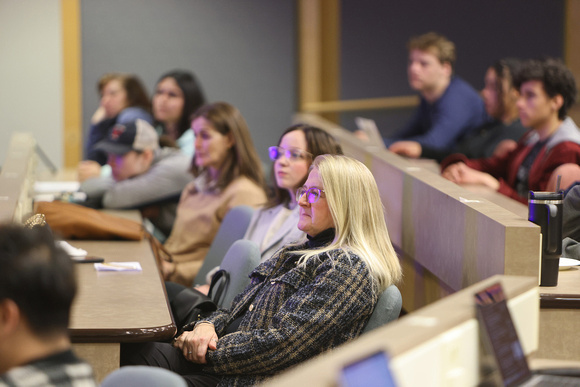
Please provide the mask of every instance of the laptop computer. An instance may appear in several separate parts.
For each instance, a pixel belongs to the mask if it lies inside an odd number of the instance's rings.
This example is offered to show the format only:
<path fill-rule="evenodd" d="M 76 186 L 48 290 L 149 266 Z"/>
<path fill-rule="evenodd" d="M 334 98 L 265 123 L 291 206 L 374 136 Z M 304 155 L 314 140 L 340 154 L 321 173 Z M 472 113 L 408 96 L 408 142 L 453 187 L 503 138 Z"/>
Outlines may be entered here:
<path fill-rule="evenodd" d="M 554 375 L 533 375 L 530 370 L 508 308 L 504 293 L 500 283 L 496 283 L 475 294 L 477 311 L 484 347 L 491 356 L 497 370 L 494 385 L 502 385 L 507 387 L 518 386 L 580 386 L 580 378 Z"/>
<path fill-rule="evenodd" d="M 361 360 L 349 364 L 343 368 L 340 377 L 340 387 L 396 387 L 389 366 L 389 358 L 387 354 L 381 351 L 373 354 Z"/>
<path fill-rule="evenodd" d="M 365 133 L 369 139 L 369 143 L 377 147 L 384 149 L 386 148 L 386 146 L 378 128 L 375 121 L 371 119 L 360 117 L 355 117 L 355 123 L 358 129 Z"/>

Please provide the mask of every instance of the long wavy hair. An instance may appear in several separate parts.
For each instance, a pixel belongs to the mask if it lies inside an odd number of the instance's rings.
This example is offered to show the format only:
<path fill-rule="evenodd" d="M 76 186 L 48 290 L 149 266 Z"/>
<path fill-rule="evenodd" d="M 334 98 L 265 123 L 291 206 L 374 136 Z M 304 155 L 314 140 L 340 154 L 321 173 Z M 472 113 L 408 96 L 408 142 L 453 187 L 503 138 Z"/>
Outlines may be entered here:
<path fill-rule="evenodd" d="M 251 180 L 261 187 L 265 187 L 262 165 L 253 143 L 250 133 L 245 120 L 239 110 L 233 106 L 225 102 L 217 102 L 205 105 L 198 109 L 192 117 L 192 121 L 200 117 L 206 119 L 212 126 L 216 130 L 223 135 L 231 134 L 233 141 L 233 145 L 229 150 L 223 163 L 217 181 L 215 181 L 216 187 L 223 189 L 229 185 L 237 177 L 244 176 Z M 195 155 L 192 160 L 191 171 L 196 177 L 204 171 L 195 164 Z"/>
<path fill-rule="evenodd" d="M 320 249 L 295 251 L 302 255 L 299 262 L 303 263 L 314 256 L 336 249 L 341 249 L 348 254 L 353 253 L 360 257 L 367 265 L 373 279 L 377 284 L 380 292 L 392 284 L 398 283 L 402 277 L 402 271 L 399 260 L 391 243 L 386 224 L 383 207 L 376 182 L 372 174 L 366 166 L 360 162 L 347 156 L 337 155 L 320 155 L 313 162 L 312 168 L 317 170 L 325 192 L 327 202 L 335 227 L 335 239 L 327 246 Z"/>
<path fill-rule="evenodd" d="M 184 102 L 181 116 L 177 125 L 177 138 L 183 135 L 184 132 L 190 129 L 191 118 L 192 114 L 206 102 L 205 96 L 201 86 L 194 74 L 191 71 L 175 69 L 163 74 L 158 80 L 156 86 L 167 78 L 173 78 L 183 93 Z M 163 133 L 161 141 L 171 146 L 176 146 L 173 140 Z M 156 120 L 154 125 L 160 125 L 164 127 L 163 123 Z"/>

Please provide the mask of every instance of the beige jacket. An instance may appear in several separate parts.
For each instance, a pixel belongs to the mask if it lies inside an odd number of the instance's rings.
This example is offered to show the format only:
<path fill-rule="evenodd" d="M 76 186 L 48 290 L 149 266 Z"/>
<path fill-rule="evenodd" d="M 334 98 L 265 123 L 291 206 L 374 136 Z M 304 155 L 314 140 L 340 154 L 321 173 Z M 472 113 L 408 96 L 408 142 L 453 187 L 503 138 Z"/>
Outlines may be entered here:
<path fill-rule="evenodd" d="M 241 177 L 234 180 L 223 191 L 211 190 L 198 191 L 194 182 L 187 185 L 183 191 L 177 209 L 177 216 L 171 233 L 164 245 L 172 255 L 177 267 L 175 271 L 168 280 L 187 286 L 191 285 L 202 264 L 208 250 L 227 212 L 232 208 L 239 205 L 248 205 L 256 207 L 265 204 L 266 196 L 264 190 L 246 177 Z"/>

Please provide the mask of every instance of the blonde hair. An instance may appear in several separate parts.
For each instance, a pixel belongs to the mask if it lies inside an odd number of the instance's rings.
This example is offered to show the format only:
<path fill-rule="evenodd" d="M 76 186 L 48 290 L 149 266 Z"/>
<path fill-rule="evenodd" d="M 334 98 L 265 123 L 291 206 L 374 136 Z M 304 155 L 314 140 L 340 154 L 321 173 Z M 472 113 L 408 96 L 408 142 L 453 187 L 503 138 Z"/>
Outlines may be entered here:
<path fill-rule="evenodd" d="M 312 167 L 317 169 L 322 183 L 328 205 L 335 227 L 335 238 L 328 246 L 314 250 L 302 250 L 295 253 L 303 254 L 301 263 L 316 255 L 336 249 L 342 249 L 347 254 L 352 253 L 357 255 L 366 263 L 373 279 L 377 282 L 378 290 L 382 291 L 392 284 L 399 282 L 402 276 L 402 270 L 388 234 L 384 214 L 384 209 L 374 177 L 367 167 L 360 162 L 347 156 L 337 155 L 322 155 L 315 158 Z"/>

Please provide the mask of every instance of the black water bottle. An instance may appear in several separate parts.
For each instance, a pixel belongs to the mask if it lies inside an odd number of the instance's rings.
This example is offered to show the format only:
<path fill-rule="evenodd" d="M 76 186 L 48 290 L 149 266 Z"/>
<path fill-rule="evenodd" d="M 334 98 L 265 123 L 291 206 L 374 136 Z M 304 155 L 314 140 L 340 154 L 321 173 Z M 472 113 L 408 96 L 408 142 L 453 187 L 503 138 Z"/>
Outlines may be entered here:
<path fill-rule="evenodd" d="M 559 261 L 562 251 L 562 230 L 563 192 L 538 192 L 530 191 L 528 198 L 528 219 L 541 227 L 542 240 L 541 271 L 541 275 L 540 286 L 557 286 L 558 279 Z"/>

